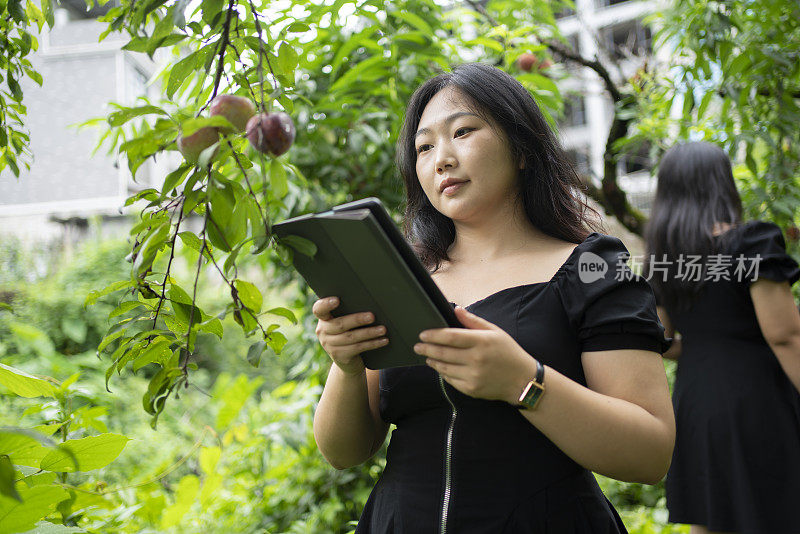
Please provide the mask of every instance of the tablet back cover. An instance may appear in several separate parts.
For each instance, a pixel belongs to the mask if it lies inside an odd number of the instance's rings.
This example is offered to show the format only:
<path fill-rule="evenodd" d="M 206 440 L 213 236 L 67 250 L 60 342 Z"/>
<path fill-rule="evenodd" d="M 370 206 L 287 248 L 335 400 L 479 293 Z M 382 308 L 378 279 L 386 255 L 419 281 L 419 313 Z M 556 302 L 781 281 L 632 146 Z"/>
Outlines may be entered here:
<path fill-rule="evenodd" d="M 319 298 L 338 296 L 341 304 L 333 311 L 335 317 L 363 311 L 373 311 L 375 318 L 374 325 L 385 324 L 390 342 L 386 346 L 365 351 L 362 356 L 367 367 L 373 369 L 424 364 L 424 358 L 412 351 L 421 330 L 450 326 L 386 235 L 369 209 L 354 209 L 345 211 L 327 212 L 297 218 L 273 225 L 273 230 L 278 236 L 297 235 L 313 242 L 318 249 L 314 259 L 295 251 L 293 255 L 293 264 Z"/>

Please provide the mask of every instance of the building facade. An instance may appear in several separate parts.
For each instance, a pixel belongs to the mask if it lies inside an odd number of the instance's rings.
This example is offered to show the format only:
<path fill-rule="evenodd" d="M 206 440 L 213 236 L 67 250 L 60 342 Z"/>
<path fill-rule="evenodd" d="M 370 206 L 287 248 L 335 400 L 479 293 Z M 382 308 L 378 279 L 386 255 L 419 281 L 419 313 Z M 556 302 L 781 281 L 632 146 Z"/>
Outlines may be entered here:
<path fill-rule="evenodd" d="M 111 219 L 122 216 L 125 199 L 133 192 L 149 186 L 152 179 L 162 171 L 159 164 L 148 161 L 137 173 L 137 182 L 133 181 L 126 164 L 107 152 L 107 144 L 90 157 L 103 132 L 97 127 L 78 128 L 78 125 L 90 119 L 104 117 L 113 109 L 110 102 L 132 105 L 140 96 L 156 97 L 158 92 L 148 85 L 158 67 L 147 55 L 122 50 L 125 37 L 111 33 L 102 42 L 98 39 L 108 25 L 95 19 L 103 8 L 87 11 L 82 1 L 69 0 L 56 10 L 54 27 L 39 36 L 39 50 L 29 56 L 33 66 L 43 77 L 42 87 L 25 78 L 22 85 L 27 109 L 26 126 L 30 133 L 30 145 L 34 158 L 29 172 L 22 167 L 19 179 L 9 172 L 0 175 L 0 235 L 12 234 L 22 238 L 47 239 L 79 234 L 88 215 L 99 215 Z"/>
<path fill-rule="evenodd" d="M 102 148 L 89 158 L 103 132 L 93 127 L 78 129 L 77 125 L 91 118 L 104 117 L 112 110 L 110 101 L 131 105 L 141 96 L 158 97 L 160 91 L 149 84 L 160 67 L 145 55 L 121 50 L 125 37 L 110 33 L 102 42 L 97 40 L 108 24 L 96 20 L 104 8 L 87 11 L 82 0 L 64 0 L 57 9 L 54 29 L 41 35 L 39 49 L 30 59 L 44 79 L 42 88 L 25 79 L 23 86 L 31 148 L 35 158 L 30 171 L 23 171 L 19 179 L 7 172 L 0 176 L 0 236 L 10 233 L 24 238 L 73 240 L 85 233 L 87 216 L 99 215 L 104 218 L 106 227 L 123 215 L 125 199 L 134 192 L 149 186 L 177 165 L 166 156 L 156 163 L 151 158 L 137 171 L 137 182 L 133 181 L 125 163 Z M 657 7 L 658 0 L 575 0 L 575 9 L 559 14 L 559 25 L 576 50 L 588 58 L 599 57 L 611 68 L 613 76 L 620 82 L 634 73 L 645 56 L 652 53 L 650 31 L 642 25 L 641 19 Z M 560 85 L 566 99 L 566 116 L 559 125 L 562 140 L 578 169 L 599 184 L 602 173 L 606 142 L 614 108 L 599 77 L 590 68 L 578 68 Z M 647 213 L 655 182 L 649 171 L 652 164 L 644 154 L 627 154 L 619 164 L 619 183 L 628 193 L 632 204 Z"/>
<path fill-rule="evenodd" d="M 657 64 L 665 59 L 666 50 L 653 50 L 651 30 L 642 23 L 644 17 L 654 12 L 663 3 L 658 0 L 574 0 L 576 10 L 565 10 L 558 15 L 559 27 L 574 49 L 587 59 L 599 58 L 608 69 L 613 80 L 621 86 L 647 61 Z M 572 68 L 574 75 L 560 84 L 560 88 L 565 98 L 565 117 L 559 124 L 562 141 L 575 165 L 582 174 L 588 174 L 598 187 L 602 178 L 607 141 L 614 114 L 614 106 L 600 77 L 588 67 Z M 648 214 L 655 188 L 655 179 L 650 172 L 654 163 L 650 160 L 648 147 L 641 147 L 637 150 L 623 155 L 617 164 L 618 184 L 627 193 L 631 205 Z"/>

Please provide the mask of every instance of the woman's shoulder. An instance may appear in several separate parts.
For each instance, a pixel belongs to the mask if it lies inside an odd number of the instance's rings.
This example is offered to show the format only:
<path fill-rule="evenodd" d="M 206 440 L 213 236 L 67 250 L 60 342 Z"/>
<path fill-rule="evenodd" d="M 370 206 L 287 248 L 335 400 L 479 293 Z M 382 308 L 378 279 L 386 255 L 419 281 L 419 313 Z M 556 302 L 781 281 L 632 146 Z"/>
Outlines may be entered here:
<path fill-rule="evenodd" d="M 665 331 L 657 316 L 655 294 L 646 279 L 632 270 L 629 264 L 631 256 L 628 248 L 619 237 L 598 232 L 592 232 L 578 246 L 562 272 L 558 285 L 558 290 L 567 316 L 578 333 L 583 351 L 639 348 L 664 353 L 669 347 L 672 340 L 664 337 Z"/>
<path fill-rule="evenodd" d="M 631 256 L 629 250 L 619 237 L 598 232 L 590 232 L 583 241 L 575 246 L 571 255 L 562 267 L 559 274 L 566 280 L 578 278 L 582 280 L 606 278 L 609 274 L 613 275 L 615 271 L 627 262 Z"/>
<path fill-rule="evenodd" d="M 732 254 L 740 254 L 757 253 L 762 250 L 772 252 L 785 251 L 786 245 L 782 230 L 778 225 L 771 221 L 759 220 L 750 220 L 739 223 L 718 236 L 727 242 L 727 250 Z"/>

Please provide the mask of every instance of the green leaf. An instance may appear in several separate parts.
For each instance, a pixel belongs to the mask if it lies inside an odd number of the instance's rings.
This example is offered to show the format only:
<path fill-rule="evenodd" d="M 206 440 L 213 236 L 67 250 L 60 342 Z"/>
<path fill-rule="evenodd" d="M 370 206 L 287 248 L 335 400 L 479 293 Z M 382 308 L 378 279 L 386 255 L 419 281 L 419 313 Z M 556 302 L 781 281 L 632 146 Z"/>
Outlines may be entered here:
<path fill-rule="evenodd" d="M 310 29 L 309 25 L 303 22 L 294 22 L 285 29 L 289 33 L 301 33 L 308 32 Z"/>
<path fill-rule="evenodd" d="M 297 324 L 298 321 L 293 312 L 286 308 L 282 307 L 277 307 L 269 310 L 268 309 L 266 313 L 272 314 L 284 317 L 294 324 Z"/>
<path fill-rule="evenodd" d="M 132 364 L 132 368 L 134 372 L 149 364 L 154 362 L 162 364 L 168 359 L 172 352 L 170 345 L 173 341 L 163 336 L 158 336 L 145 348 L 139 354 Z"/>
<path fill-rule="evenodd" d="M 262 354 L 266 350 L 267 346 L 266 341 L 260 340 L 250 346 L 248 350 L 247 356 L 247 360 L 252 366 L 258 368 Z"/>
<path fill-rule="evenodd" d="M 381 76 L 387 74 L 386 65 L 389 60 L 381 56 L 373 56 L 359 63 L 350 69 L 346 70 L 344 74 L 335 81 L 327 91 L 334 94 L 345 89 L 353 84 L 362 84 L 366 81 L 372 81 Z"/>
<path fill-rule="evenodd" d="M 271 161 L 270 166 L 270 183 L 272 196 L 277 199 L 283 199 L 288 192 L 288 183 L 286 171 L 281 161 L 276 158 Z"/>
<path fill-rule="evenodd" d="M 8 456 L 2 455 L 4 456 L 0 456 L 0 495 L 4 495 L 17 501 L 23 502 L 15 487 L 15 482 L 16 478 L 14 466 Z"/>
<path fill-rule="evenodd" d="M 297 66 L 299 57 L 297 53 L 294 49 L 288 42 L 285 41 L 281 43 L 278 52 L 278 65 L 283 74 L 290 75 Z"/>
<path fill-rule="evenodd" d="M 147 305 L 143 302 L 139 301 L 126 301 L 121 303 L 109 314 L 109 318 L 117 317 L 126 313 L 138 307 Z"/>
<path fill-rule="evenodd" d="M 32 69 L 28 70 L 26 70 L 26 71 L 28 75 L 35 83 L 41 87 L 43 84 L 43 79 L 42 75 L 38 72 Z"/>
<path fill-rule="evenodd" d="M 159 199 L 159 193 L 156 189 L 152 188 L 147 188 L 131 196 L 126 199 L 125 206 L 129 206 L 142 199 L 152 201 Z"/>
<path fill-rule="evenodd" d="M 55 397 L 55 389 L 52 384 L 44 380 L 28 374 L 20 370 L 0 363 L 0 382 L 13 393 L 22 397 L 31 398 L 40 396 Z"/>
<path fill-rule="evenodd" d="M 26 531 L 35 527 L 37 521 L 47 516 L 55 510 L 56 504 L 70 496 L 66 491 L 58 487 L 49 485 L 41 485 L 30 488 L 20 487 L 19 492 L 22 503 L 10 499 L 0 498 L 0 534 L 9 534 Z"/>
<path fill-rule="evenodd" d="M 286 337 L 280 332 L 275 331 L 269 334 L 268 346 L 277 354 L 281 354 L 284 347 L 288 341 Z"/>
<path fill-rule="evenodd" d="M 51 28 L 54 26 L 54 12 L 52 2 L 52 0 L 41 0 L 42 13 L 48 26 Z"/>
<path fill-rule="evenodd" d="M 254 313 L 258 314 L 261 310 L 262 302 L 262 295 L 256 286 L 251 283 L 238 279 L 234 280 L 233 284 L 237 291 L 238 296 L 242 303 Z"/>
<path fill-rule="evenodd" d="M 215 17 L 219 15 L 223 10 L 224 0 L 203 0 L 201 5 L 202 13 L 202 17 L 203 21 L 210 25 L 213 23 Z"/>
<path fill-rule="evenodd" d="M 235 196 L 232 188 L 229 183 L 215 184 L 209 184 L 208 193 L 211 206 L 211 211 L 215 223 L 220 229 L 225 225 L 227 225 L 232 215 L 233 209 L 235 206 Z"/>
<path fill-rule="evenodd" d="M 303 254 L 313 258 L 317 251 L 317 247 L 312 241 L 297 235 L 289 235 L 279 239 L 281 243 L 289 246 Z"/>
<path fill-rule="evenodd" d="M 177 169 L 168 174 L 165 179 L 162 188 L 162 193 L 167 194 L 181 184 L 186 177 L 188 173 L 194 166 L 187 164 L 183 164 Z"/>
<path fill-rule="evenodd" d="M 201 53 L 201 49 L 190 54 L 174 65 L 171 69 L 166 88 L 166 95 L 170 100 L 179 87 L 185 80 L 189 76 L 194 72 L 203 61 L 205 56 Z"/>
<path fill-rule="evenodd" d="M 192 297 L 184 290 L 179 286 L 173 282 L 170 286 L 168 293 L 169 299 L 174 303 L 180 303 L 189 305 L 193 305 Z"/>
<path fill-rule="evenodd" d="M 714 95 L 714 91 L 708 91 L 703 97 L 697 111 L 697 118 L 700 122 L 704 116 L 709 105 Z"/>
<path fill-rule="evenodd" d="M 210 333 L 217 335 L 220 340 L 223 336 L 223 327 L 221 322 L 219 318 L 215 317 L 211 319 L 202 323 L 198 326 L 198 330 Z"/>
<path fill-rule="evenodd" d="M 158 114 L 168 116 L 167 112 L 157 106 L 149 105 L 130 108 L 124 108 L 118 111 L 113 112 L 108 116 L 107 120 L 110 126 L 115 127 L 120 126 L 132 119 L 140 116 L 152 114 Z"/>
<path fill-rule="evenodd" d="M 104 467 L 117 458 L 124 448 L 129 438 L 120 434 L 107 433 L 84 438 L 68 440 L 60 444 L 58 449 L 51 452 L 43 459 L 40 465 L 41 469 L 58 472 L 89 471 Z M 72 454 L 77 462 L 77 469 L 73 461 Z"/>
<path fill-rule="evenodd" d="M 391 15 L 406 22 L 416 29 L 428 35 L 433 35 L 434 31 L 430 25 L 421 17 L 409 11 L 398 10 L 391 13 Z M 502 45 L 499 51 L 502 51 Z"/>
<path fill-rule="evenodd" d="M 10 71 L 7 71 L 7 77 L 6 82 L 12 94 L 14 101 L 21 102 L 23 98 L 23 93 L 16 79 L 12 76 Z"/>
<path fill-rule="evenodd" d="M 208 127 L 227 128 L 233 130 L 236 128 L 223 116 L 221 115 L 217 115 L 210 117 L 200 117 L 188 119 L 181 123 L 182 135 L 185 137 L 192 135 L 202 128 Z"/>
<path fill-rule="evenodd" d="M 197 235 L 192 232 L 187 231 L 183 231 L 178 234 L 179 239 L 180 238 L 184 245 L 198 252 L 202 249 L 202 241 Z"/>
<path fill-rule="evenodd" d="M 47 436 L 39 432 L 30 429 L 10 427 L 2 427 L 0 430 L 0 455 L 7 455 L 12 463 L 25 466 L 38 467 L 42 459 L 49 453 L 49 449 L 57 448 L 57 443 Z M 57 428 L 61 425 L 52 425 L 53 427 Z"/>
<path fill-rule="evenodd" d="M 745 53 L 738 55 L 732 60 L 728 69 L 724 73 L 725 77 L 729 79 L 737 79 L 742 72 L 750 65 L 751 59 L 749 55 Z"/>
<path fill-rule="evenodd" d="M 217 217 L 213 216 L 209 216 L 209 223 L 206 229 L 208 239 L 213 246 L 225 252 L 229 252 L 232 250 L 230 245 L 227 241 L 220 229 L 220 228 L 224 226 L 224 222 L 217 221 Z"/>
<path fill-rule="evenodd" d="M 129 280 L 115 282 L 98 291 L 94 290 L 89 293 L 86 298 L 83 305 L 84 308 L 94 304 L 101 297 L 117 291 L 123 289 L 131 287 L 134 283 L 133 281 Z"/>

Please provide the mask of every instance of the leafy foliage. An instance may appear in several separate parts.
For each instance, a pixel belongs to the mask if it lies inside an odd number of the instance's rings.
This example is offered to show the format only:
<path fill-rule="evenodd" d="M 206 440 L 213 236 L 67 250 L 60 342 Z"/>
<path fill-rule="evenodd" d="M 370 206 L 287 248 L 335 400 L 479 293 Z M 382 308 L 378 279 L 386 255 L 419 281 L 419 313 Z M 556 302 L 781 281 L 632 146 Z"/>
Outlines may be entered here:
<path fill-rule="evenodd" d="M 712 0 L 675 0 L 658 16 L 661 29 L 655 38 L 659 45 L 675 51 L 663 73 L 641 76 L 636 85 L 641 105 L 636 132 L 627 142 L 644 137 L 665 148 L 680 139 L 704 139 L 720 144 L 728 151 L 735 164 L 740 165 L 736 173 L 748 218 L 768 218 L 785 227 L 795 222 L 800 196 L 800 186 L 797 182 L 800 165 L 799 133 L 796 125 L 800 117 L 800 4 L 778 0 L 759 2 L 757 10 L 749 0 L 720 2 Z"/>
<path fill-rule="evenodd" d="M 0 4 L 0 48 L 3 52 L 0 56 L 0 93 L 0 172 L 7 167 L 19 178 L 21 164 L 30 169 L 29 135 L 25 131 L 24 124 L 26 109 L 23 103 L 23 93 L 20 83 L 25 77 L 41 86 L 43 82 L 42 76 L 36 71 L 28 58 L 29 54 L 38 50 L 38 41 L 33 31 L 40 32 L 45 26 L 52 27 L 54 23 L 53 4 L 52 0 L 43 0 L 39 2 L 32 0 L 3 0 Z"/>
<path fill-rule="evenodd" d="M 329 5 L 308 6 L 263 4 L 234 0 L 227 3 L 205 1 L 190 13 L 186 3 L 123 3 L 107 12 L 108 31 L 126 31 L 131 37 L 124 49 L 151 54 L 165 46 L 178 55 L 159 75 L 166 99 L 158 102 L 143 101 L 131 107 L 119 105 L 107 119 L 103 142 L 123 155 L 133 176 L 146 159 L 176 149 L 178 136 L 186 137 L 201 128 L 217 128 L 222 135 L 219 142 L 205 148 L 196 164 L 185 162 L 164 178 L 163 185 L 138 192 L 126 204 L 142 207 L 140 220 L 133 226 L 129 276 L 90 293 L 85 304 L 112 303 L 114 320 L 97 347 L 109 364 L 105 377 L 156 365 L 142 403 L 155 425 L 169 397 L 190 385 L 198 333 L 222 334 L 221 321 L 231 315 L 247 337 L 253 337 L 245 359 L 256 367 L 264 361 L 264 354 L 281 355 L 288 340 L 274 316 L 297 320 L 287 308 L 266 304 L 260 288 L 239 271 L 252 261 L 284 272 L 294 253 L 314 254 L 314 248 L 295 235 L 280 241 L 271 231 L 272 221 L 357 196 L 378 195 L 392 208 L 401 202 L 393 162 L 393 148 L 407 99 L 422 80 L 447 69 L 466 51 L 514 70 L 514 60 L 538 33 L 550 37 L 558 33 L 552 13 L 541 22 L 533 14 L 549 13 L 547 2 L 538 1 L 534 13 L 516 21 L 513 31 L 505 22 L 480 37 L 465 39 L 461 35 L 481 32 L 483 22 L 465 17 L 461 8 L 446 12 L 430 0 L 406 0 L 394 3 L 338 1 Z M 298 136 L 294 150 L 278 159 L 257 151 L 220 116 L 204 116 L 209 101 L 222 92 L 250 98 L 261 113 L 279 109 L 296 117 Z M 209 270 L 228 287 L 230 298 L 224 307 L 212 309 L 202 303 L 197 290 L 200 277 Z M 526 74 L 520 79 L 533 91 L 550 114 L 561 104 L 556 84 L 544 74 Z M 171 270 L 176 252 L 194 257 L 195 268 L 188 281 L 179 281 Z M 521 13 L 527 13 L 529 2 L 512 4 Z"/>
<path fill-rule="evenodd" d="M 299 134 L 289 154 L 276 158 L 252 150 L 243 134 L 227 131 L 194 162 L 177 165 L 158 185 L 136 193 L 126 202 L 139 210 L 127 243 L 95 244 L 73 267 L 29 288 L 18 285 L 0 293 L 0 394 L 12 409 L 0 419 L 7 426 L 0 434 L 0 518 L 13 516 L 8 532 L 36 527 L 39 531 L 188 532 L 208 531 L 339 532 L 351 525 L 383 465 L 382 454 L 358 469 L 335 472 L 315 449 L 310 420 L 328 360 L 313 334 L 315 318 L 308 312 L 315 297 L 288 268 L 293 253 L 314 254 L 313 247 L 299 239 L 277 240 L 270 230 L 273 221 L 359 197 L 378 195 L 396 213 L 403 203 L 394 165 L 394 145 L 407 99 L 421 81 L 465 60 L 490 62 L 517 76 L 553 119 L 562 109 L 557 81 L 569 73 L 559 65 L 548 71 L 521 73 L 514 63 L 524 51 L 589 66 L 603 77 L 604 65 L 572 52 L 559 34 L 550 2 L 510 0 L 460 3 L 446 10 L 431 0 L 290 2 L 279 5 L 255 0 L 156 1 L 145 3 L 123 0 L 104 16 L 109 32 L 127 33 L 126 51 L 153 54 L 162 48 L 173 57 L 158 76 L 164 98 L 114 106 L 112 114 L 87 124 L 104 124 L 103 142 L 124 158 L 134 178 L 145 161 L 177 150 L 177 139 L 201 128 L 226 128 L 228 121 L 205 113 L 214 96 L 224 93 L 248 97 L 262 113 L 278 109 L 291 114 Z M 733 154 L 743 145 L 737 176 L 747 184 L 745 201 L 752 214 L 770 208 L 777 219 L 793 220 L 796 204 L 797 38 L 797 8 L 775 0 L 764 3 L 772 19 L 750 12 L 746 1 L 675 0 L 662 36 L 677 46 L 682 58 L 667 78 L 644 70 L 623 87 L 606 86 L 617 105 L 608 158 L 643 138 L 666 144 L 675 140 L 670 108 L 682 106 L 677 137 L 700 136 L 722 142 Z M 0 91 L 2 166 L 19 173 L 18 157 L 27 157 L 20 76 L 41 80 L 24 57 L 37 46 L 27 26 L 52 24 L 52 6 L 7 1 L 1 27 L 6 91 Z M 685 532 L 665 524 L 663 489 L 600 480 L 634 532 Z M 184 396 L 180 416 L 165 409 L 168 397 Z M 629 209 L 623 198 L 607 199 L 616 214 Z M 613 191 L 615 175 L 604 176 L 603 191 Z M 153 433 L 159 417 L 168 429 Z M 68 376 L 63 382 L 42 376 Z M 124 454 L 137 446 L 135 459 Z"/>

